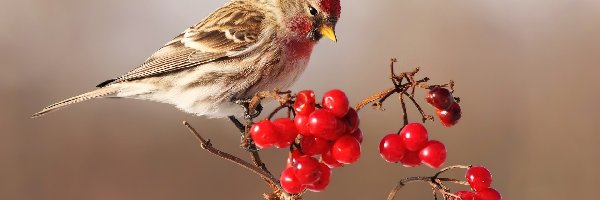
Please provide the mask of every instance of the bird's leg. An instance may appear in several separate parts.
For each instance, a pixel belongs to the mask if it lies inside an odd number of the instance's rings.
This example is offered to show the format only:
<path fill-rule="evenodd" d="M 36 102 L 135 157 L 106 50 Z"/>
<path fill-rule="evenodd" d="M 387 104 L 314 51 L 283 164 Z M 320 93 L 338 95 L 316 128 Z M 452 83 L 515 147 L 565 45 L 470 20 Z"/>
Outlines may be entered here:
<path fill-rule="evenodd" d="M 256 108 L 251 108 L 252 99 L 243 99 L 241 100 L 234 100 L 233 102 L 241 106 L 244 110 L 244 117 L 246 121 L 246 125 L 242 124 L 238 119 L 233 116 L 229 116 L 229 118 L 235 125 L 239 129 L 242 134 L 241 141 L 241 147 L 249 151 L 254 152 L 259 151 L 249 134 L 249 127 L 252 123 L 252 120 L 260 115 L 263 109 L 262 105 L 259 103 L 254 107 Z"/>
<path fill-rule="evenodd" d="M 257 117 L 262 113 L 263 109 L 263 108 L 262 104 L 258 103 L 256 107 L 253 114 L 245 117 L 251 117 L 249 118 L 253 119 Z"/>
<path fill-rule="evenodd" d="M 258 149 L 251 138 L 246 130 L 248 129 L 248 127 L 242 123 L 234 116 L 229 116 L 228 118 L 231 120 L 241 133 L 241 147 L 246 150 L 252 152 L 258 151 Z"/>
<path fill-rule="evenodd" d="M 261 113 L 263 109 L 263 107 L 259 102 L 254 109 L 251 109 L 250 106 L 252 99 L 243 99 L 241 100 L 234 100 L 233 102 L 236 104 L 241 105 L 244 110 L 244 118 L 247 120 L 251 120 L 259 116 Z"/>
<path fill-rule="evenodd" d="M 237 119 L 235 116 L 228 116 L 229 120 L 233 122 L 236 127 L 241 132 L 242 136 L 245 135 L 246 130 L 246 126 L 238 120 Z"/>

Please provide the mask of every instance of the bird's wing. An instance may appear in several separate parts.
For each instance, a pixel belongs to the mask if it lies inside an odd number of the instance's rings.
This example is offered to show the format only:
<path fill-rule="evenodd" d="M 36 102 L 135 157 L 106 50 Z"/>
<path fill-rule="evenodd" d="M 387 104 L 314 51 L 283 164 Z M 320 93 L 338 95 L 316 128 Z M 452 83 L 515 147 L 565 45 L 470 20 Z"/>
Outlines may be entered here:
<path fill-rule="evenodd" d="M 151 56 L 144 64 L 137 68 L 116 79 L 107 81 L 98 86 L 101 87 L 114 83 L 142 79 L 148 77 L 158 76 L 167 73 L 199 66 L 206 63 L 229 58 L 239 56 L 259 46 L 263 42 L 264 38 L 269 36 L 262 35 L 268 27 L 266 26 L 264 13 L 249 8 L 245 1 L 236 1 L 227 6 L 223 7 L 212 14 L 201 22 L 189 28 Z"/>

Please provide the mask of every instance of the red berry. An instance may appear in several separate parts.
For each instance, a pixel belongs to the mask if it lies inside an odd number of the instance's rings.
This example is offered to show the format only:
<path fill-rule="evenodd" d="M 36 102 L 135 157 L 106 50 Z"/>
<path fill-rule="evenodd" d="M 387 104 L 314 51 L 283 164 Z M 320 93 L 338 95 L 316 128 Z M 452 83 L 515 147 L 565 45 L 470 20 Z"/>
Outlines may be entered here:
<path fill-rule="evenodd" d="M 425 101 L 437 109 L 446 109 L 451 106 L 454 101 L 455 103 L 454 98 L 451 93 L 448 89 L 437 86 L 433 88 L 426 94 Z"/>
<path fill-rule="evenodd" d="M 303 153 L 310 156 L 322 154 L 331 149 L 331 143 L 328 141 L 324 139 L 319 138 L 310 136 L 305 136 L 301 139 L 300 144 Z"/>
<path fill-rule="evenodd" d="M 428 142 L 426 146 L 420 151 L 419 156 L 423 163 L 433 168 L 437 168 L 439 167 L 445 162 L 446 158 L 446 149 L 443 143 L 440 142 L 435 140 L 433 140 Z"/>
<path fill-rule="evenodd" d="M 309 118 L 309 123 L 310 133 L 315 136 L 331 141 L 334 141 L 341 136 L 342 136 L 345 130 L 345 124 L 341 120 L 337 118 L 331 113 L 324 109 L 320 109 L 312 113 Z"/>
<path fill-rule="evenodd" d="M 250 134 L 256 145 L 261 148 L 267 148 L 273 146 L 279 139 L 279 134 L 276 130 L 272 122 L 268 120 L 263 120 L 261 121 L 256 123 L 252 125 L 250 132 Z"/>
<path fill-rule="evenodd" d="M 332 153 L 332 149 L 331 149 L 327 151 L 326 151 L 321 157 L 322 162 L 328 166 L 330 168 L 335 168 L 343 166 L 343 164 L 339 162 L 333 157 Z"/>
<path fill-rule="evenodd" d="M 292 120 L 288 118 L 279 118 L 281 119 L 277 119 L 273 122 L 273 126 L 274 126 L 276 131 L 280 134 L 278 140 L 275 144 L 276 147 L 281 148 L 286 148 L 290 146 L 295 140 L 298 134 L 298 130 L 297 130 L 296 126 Z"/>
<path fill-rule="evenodd" d="M 331 170 L 326 164 L 320 163 L 319 167 L 321 174 L 319 180 L 312 184 L 307 185 L 307 189 L 314 192 L 320 192 L 324 191 L 327 186 L 329 185 L 331 173 Z"/>
<path fill-rule="evenodd" d="M 411 123 L 407 125 L 401 130 L 400 135 L 404 144 L 406 148 L 407 149 L 411 151 L 418 151 L 422 149 L 426 144 L 428 141 L 428 134 L 427 130 L 422 124 L 418 123 Z"/>
<path fill-rule="evenodd" d="M 392 163 L 396 163 L 400 161 L 405 155 L 407 151 L 402 141 L 402 137 L 400 135 L 393 133 L 394 134 L 389 134 L 384 137 L 381 141 L 379 147 L 379 151 L 382 158 L 388 162 Z"/>
<path fill-rule="evenodd" d="M 476 193 L 480 198 L 482 200 L 501 200 L 502 198 L 500 193 L 494 189 L 492 188 L 489 188 L 478 191 Z"/>
<path fill-rule="evenodd" d="M 359 127 L 360 121 L 357 111 L 353 108 L 350 108 L 344 118 L 345 121 L 347 122 L 348 126 L 350 132 L 356 131 Z"/>
<path fill-rule="evenodd" d="M 490 187 L 490 186 L 492 182 L 492 176 L 488 169 L 484 167 L 480 166 L 476 166 L 469 168 L 466 172 L 466 179 L 470 186 L 476 191 L 482 190 Z"/>
<path fill-rule="evenodd" d="M 422 162 L 419 156 L 419 152 L 417 151 L 407 151 L 402 160 L 400 160 L 400 162 L 403 166 L 408 167 L 416 167 L 422 164 Z"/>
<path fill-rule="evenodd" d="M 463 200 L 482 200 L 479 197 L 479 196 L 472 192 L 466 191 L 458 191 L 460 192 L 456 192 L 456 195 L 460 197 Z"/>
<path fill-rule="evenodd" d="M 361 149 L 360 144 L 357 139 L 350 135 L 346 135 L 338 139 L 334 144 L 332 148 L 332 154 L 335 159 L 339 162 L 345 164 L 351 164 L 356 162 L 359 158 L 361 153 Z"/>
<path fill-rule="evenodd" d="M 296 115 L 294 119 L 294 123 L 295 123 L 297 129 L 301 135 L 306 136 L 307 136 L 311 135 L 309 125 L 309 116 L 301 115 Z"/>
<path fill-rule="evenodd" d="M 300 193 L 305 190 L 306 186 L 303 185 L 297 178 L 294 172 L 293 168 L 290 167 L 285 169 L 282 173 L 280 177 L 280 183 L 283 189 L 287 192 L 292 194 L 296 194 Z"/>
<path fill-rule="evenodd" d="M 293 106 L 295 111 L 297 115 L 310 115 L 315 109 L 316 104 L 315 95 L 313 91 L 309 90 L 304 90 L 306 91 L 301 91 L 297 93 L 295 102 Z"/>
<path fill-rule="evenodd" d="M 356 138 L 359 142 L 360 143 L 362 144 L 363 140 L 363 134 L 361 130 L 362 129 L 356 129 L 355 131 L 350 134 L 351 135 Z"/>
<path fill-rule="evenodd" d="M 300 157 L 296 159 L 296 161 L 293 166 L 295 175 L 300 182 L 305 185 L 314 183 L 318 180 L 321 175 L 321 172 L 319 168 L 319 164 L 318 160 L 310 156 L 305 155 Z"/>
<path fill-rule="evenodd" d="M 349 109 L 349 101 L 346 95 L 343 91 L 336 89 L 335 90 L 331 90 L 325 93 L 323 97 L 322 104 L 323 108 L 327 109 L 338 118 L 341 118 L 345 116 Z"/>
<path fill-rule="evenodd" d="M 460 105 L 458 103 L 454 102 L 448 109 L 442 110 L 436 110 L 436 113 L 440 119 L 441 122 L 443 126 L 447 127 L 451 127 L 455 125 L 460 119 L 462 114 Z"/>
<path fill-rule="evenodd" d="M 295 149 L 290 152 L 287 161 L 287 163 L 286 167 L 291 167 L 296 163 L 296 159 L 302 156 L 303 155 L 301 151 L 299 149 Z"/>

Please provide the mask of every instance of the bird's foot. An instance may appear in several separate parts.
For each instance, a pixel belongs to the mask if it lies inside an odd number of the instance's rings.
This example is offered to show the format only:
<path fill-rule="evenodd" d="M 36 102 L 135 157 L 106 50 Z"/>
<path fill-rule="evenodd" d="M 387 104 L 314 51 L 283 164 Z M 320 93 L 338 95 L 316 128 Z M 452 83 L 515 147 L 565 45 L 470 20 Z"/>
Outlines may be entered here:
<path fill-rule="evenodd" d="M 241 138 L 240 147 L 250 152 L 254 152 L 258 151 L 258 149 L 254 143 L 254 142 L 250 136 L 247 131 L 248 130 L 248 126 L 247 126 L 242 123 L 234 116 L 229 116 L 230 121 L 232 121 L 241 134 Z"/>
<path fill-rule="evenodd" d="M 236 104 L 240 105 L 244 110 L 244 118 L 247 120 L 251 120 L 259 116 L 261 113 L 263 109 L 263 106 L 259 103 L 255 106 L 254 107 L 256 108 L 251 108 L 252 99 L 243 99 L 241 100 L 234 100 L 233 102 Z"/>

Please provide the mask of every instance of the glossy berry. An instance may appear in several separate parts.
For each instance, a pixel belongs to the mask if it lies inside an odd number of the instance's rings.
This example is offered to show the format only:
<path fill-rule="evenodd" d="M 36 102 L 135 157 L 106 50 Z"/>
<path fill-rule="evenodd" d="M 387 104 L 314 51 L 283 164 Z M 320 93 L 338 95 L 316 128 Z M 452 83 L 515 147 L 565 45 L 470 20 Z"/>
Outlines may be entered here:
<path fill-rule="evenodd" d="M 275 129 L 279 134 L 278 141 L 274 144 L 278 148 L 286 148 L 290 146 L 295 140 L 298 134 L 298 131 L 295 124 L 291 119 L 287 118 L 280 118 L 272 122 L 273 125 Z"/>
<path fill-rule="evenodd" d="M 341 120 L 337 118 L 331 113 L 323 109 L 319 109 L 314 112 L 310 115 L 308 124 L 311 134 L 317 137 L 319 137 L 327 140 L 334 141 L 338 138 L 343 135 L 343 131 L 345 131 L 345 124 Z"/>
<path fill-rule="evenodd" d="M 286 167 L 292 167 L 296 162 L 297 158 L 298 158 L 304 155 L 302 153 L 299 149 L 295 149 L 290 152 L 287 160 L 287 164 Z"/>
<path fill-rule="evenodd" d="M 426 95 L 425 99 L 427 103 L 438 109 L 444 110 L 451 106 L 454 102 L 454 98 L 451 93 L 448 89 L 437 86 L 431 89 L 430 90 Z"/>
<path fill-rule="evenodd" d="M 385 136 L 381 141 L 379 147 L 379 151 L 382 158 L 388 162 L 392 163 L 396 163 L 400 161 L 405 155 L 407 151 L 402 141 L 402 137 L 397 134 L 393 133 Z"/>
<path fill-rule="evenodd" d="M 308 184 L 312 184 L 319 180 L 320 175 L 321 177 L 321 172 L 319 168 L 319 164 L 318 160 L 310 156 L 302 156 L 298 158 L 297 158 L 295 163 L 293 165 L 294 172 L 297 178 L 300 182 L 301 183 L 305 185 Z"/>
<path fill-rule="evenodd" d="M 360 120 L 357 112 L 354 108 L 350 108 L 347 113 L 344 117 L 344 119 L 348 125 L 349 130 L 347 131 L 352 132 L 353 132 L 357 130 L 359 128 Z"/>
<path fill-rule="evenodd" d="M 301 91 L 297 93 L 295 102 L 293 106 L 294 110 L 297 115 L 310 115 L 315 109 L 316 104 L 315 95 L 313 91 L 309 90 L 304 90 L 306 91 Z"/>
<path fill-rule="evenodd" d="M 360 143 L 362 144 L 364 136 L 363 138 L 363 134 L 360 128 L 358 129 L 357 129 L 353 132 L 349 134 L 356 138 L 359 142 Z"/>
<path fill-rule="evenodd" d="M 494 189 L 492 188 L 489 188 L 478 191 L 475 193 L 479 196 L 480 200 L 501 200 L 502 198 L 500 193 Z"/>
<path fill-rule="evenodd" d="M 476 191 L 482 190 L 490 187 L 490 186 L 492 182 L 492 176 L 488 169 L 484 167 L 480 166 L 476 166 L 469 168 L 466 172 L 466 179 L 470 186 Z"/>
<path fill-rule="evenodd" d="M 457 197 L 458 196 L 463 200 L 482 200 L 479 197 L 479 196 L 472 192 L 468 191 L 458 191 L 460 192 L 456 192 Z"/>
<path fill-rule="evenodd" d="M 422 149 L 426 144 L 428 141 L 428 134 L 427 130 L 422 124 L 418 123 L 411 123 L 407 125 L 401 130 L 400 135 L 404 144 L 406 148 L 407 149 L 411 151 L 418 151 Z"/>
<path fill-rule="evenodd" d="M 445 162 L 446 158 L 446 149 L 443 143 L 440 142 L 435 140 L 433 140 L 428 142 L 426 146 L 420 151 L 419 156 L 419 157 L 423 163 L 433 168 L 438 168 Z"/>
<path fill-rule="evenodd" d="M 346 135 L 338 139 L 334 144 L 332 148 L 332 154 L 335 159 L 336 160 L 341 163 L 346 164 L 351 164 L 356 162 L 359 158 L 361 153 L 361 149 L 360 144 L 357 139 L 350 135 Z"/>
<path fill-rule="evenodd" d="M 293 168 L 290 167 L 285 169 L 282 173 L 280 177 L 280 183 L 283 189 L 287 192 L 293 194 L 297 194 L 302 192 L 305 190 L 306 186 L 301 183 L 296 177 Z"/>
<path fill-rule="evenodd" d="M 310 136 L 304 136 L 300 141 L 300 145 L 303 153 L 310 156 L 319 155 L 325 153 L 325 152 L 330 150 L 332 144 L 328 141 L 324 139 L 319 138 Z"/>
<path fill-rule="evenodd" d="M 416 167 L 422 164 L 422 162 L 419 156 L 419 151 L 407 151 L 405 155 L 400 162 L 403 166 L 408 167 Z"/>
<path fill-rule="evenodd" d="M 327 165 L 323 163 L 318 163 L 320 164 L 319 167 L 321 176 L 319 178 L 315 183 L 307 185 L 307 189 L 314 192 L 320 192 L 324 191 L 329 184 L 330 182 L 331 170 Z"/>
<path fill-rule="evenodd" d="M 267 148 L 273 146 L 278 140 L 279 142 L 279 134 L 276 130 L 272 122 L 268 120 L 263 120 L 254 124 L 253 124 L 250 130 L 250 134 L 256 145 L 261 148 Z"/>
<path fill-rule="evenodd" d="M 339 162 L 334 158 L 332 154 L 332 150 L 331 149 L 327 151 L 326 151 L 321 157 L 322 162 L 328 166 L 330 168 L 337 168 L 343 166 L 343 164 Z"/>
<path fill-rule="evenodd" d="M 309 116 L 300 115 L 296 115 L 294 119 L 294 122 L 299 133 L 300 134 L 305 136 L 309 136 L 311 135 L 309 125 Z"/>
<path fill-rule="evenodd" d="M 458 123 L 461 117 L 462 113 L 461 108 L 459 104 L 455 102 L 448 109 L 442 110 L 437 110 L 436 113 L 440 119 L 441 122 L 443 126 L 447 127 L 451 127 Z"/>
<path fill-rule="evenodd" d="M 343 91 L 336 89 L 335 90 L 331 90 L 325 93 L 323 97 L 322 104 L 323 108 L 324 108 L 328 110 L 337 117 L 341 118 L 345 116 L 349 109 L 349 101 L 346 95 Z"/>

